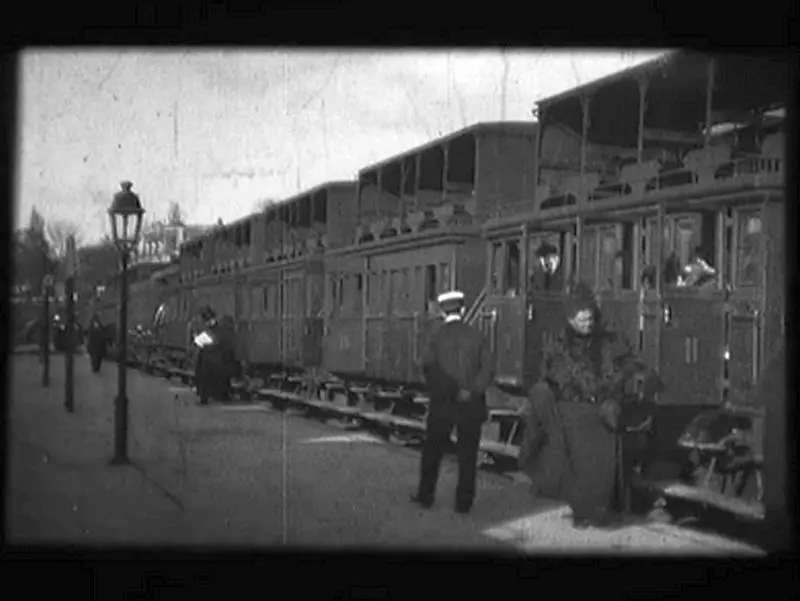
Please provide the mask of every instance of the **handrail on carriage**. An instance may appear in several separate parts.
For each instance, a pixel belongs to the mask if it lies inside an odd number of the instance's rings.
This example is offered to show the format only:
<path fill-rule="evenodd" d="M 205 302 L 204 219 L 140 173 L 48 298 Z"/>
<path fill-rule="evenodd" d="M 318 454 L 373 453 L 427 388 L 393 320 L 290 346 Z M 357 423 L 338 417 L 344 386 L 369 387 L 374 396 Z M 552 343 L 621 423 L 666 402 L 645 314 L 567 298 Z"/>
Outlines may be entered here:
<path fill-rule="evenodd" d="M 784 159 L 780 157 L 749 154 L 716 161 L 702 165 L 660 169 L 656 172 L 648 172 L 640 177 L 619 177 L 591 186 L 576 186 L 583 189 L 584 201 L 591 203 L 632 196 L 646 196 L 663 190 L 736 181 L 751 177 L 782 178 L 784 170 Z M 567 204 L 577 204 L 580 192 L 569 186 L 550 186 L 543 184 L 538 187 L 534 205 L 539 210 L 546 210 Z M 564 197 L 564 202 L 558 205 L 544 206 L 547 202 Z M 585 181 L 597 175 L 593 173 L 587 173 L 583 175 Z M 637 165 L 645 172 L 647 164 Z M 572 195 L 572 202 L 566 200 Z"/>
<path fill-rule="evenodd" d="M 465 314 L 464 321 L 467 325 L 474 325 L 478 318 L 485 303 L 488 293 L 488 287 L 484 287 L 479 293 L 474 301 Z"/>

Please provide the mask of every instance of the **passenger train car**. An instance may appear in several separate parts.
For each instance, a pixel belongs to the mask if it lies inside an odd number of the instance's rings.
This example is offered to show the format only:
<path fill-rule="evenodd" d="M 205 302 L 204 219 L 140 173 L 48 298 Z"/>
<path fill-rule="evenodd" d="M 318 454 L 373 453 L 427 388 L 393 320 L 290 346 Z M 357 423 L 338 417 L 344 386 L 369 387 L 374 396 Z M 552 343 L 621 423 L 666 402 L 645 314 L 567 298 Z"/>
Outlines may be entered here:
<path fill-rule="evenodd" d="M 235 317 L 240 333 L 239 357 L 251 363 L 293 368 L 320 367 L 349 376 L 407 384 L 420 380 L 415 365 L 436 293 L 452 285 L 464 290 L 471 306 L 469 317 L 492 335 L 499 375 L 523 388 L 536 380 L 542 343 L 552 332 L 571 282 L 580 279 L 594 286 L 604 312 L 626 330 L 665 382 L 665 397 L 684 403 L 720 402 L 733 389 L 751 386 L 783 330 L 783 109 L 788 85 L 783 63 L 732 55 L 714 59 L 679 51 L 543 101 L 537 104 L 538 122 L 478 124 L 360 170 L 357 182 L 333 182 L 303 193 L 184 244 L 171 292 L 173 339 L 202 303 Z M 703 287 L 681 285 L 673 272 L 701 259 L 715 274 Z M 536 251 L 546 243 L 557 249 L 558 272 L 543 287 Z"/>
<path fill-rule="evenodd" d="M 241 361 L 275 370 L 323 369 L 350 380 L 409 387 L 420 387 L 419 356 L 436 311 L 432 301 L 441 290 L 456 286 L 465 292 L 469 306 L 467 320 L 486 331 L 492 343 L 498 380 L 507 392 L 521 394 L 537 379 L 543 345 L 560 327 L 564 303 L 573 283 L 580 279 L 594 287 L 604 315 L 627 333 L 663 382 L 658 405 L 687 413 L 673 432 L 669 427 L 658 435 L 677 441 L 682 427 L 703 407 L 721 405 L 751 387 L 784 336 L 784 114 L 789 87 L 788 67 L 780 60 L 732 55 L 709 57 L 687 52 L 674 53 L 538 102 L 531 123 L 481 123 L 361 169 L 355 182 L 329 182 L 183 244 L 178 267 L 160 277 L 154 299 L 168 304 L 169 344 L 187 344 L 187 321 L 205 304 L 236 319 Z M 706 277 L 693 283 L 688 273 L 702 265 Z"/>

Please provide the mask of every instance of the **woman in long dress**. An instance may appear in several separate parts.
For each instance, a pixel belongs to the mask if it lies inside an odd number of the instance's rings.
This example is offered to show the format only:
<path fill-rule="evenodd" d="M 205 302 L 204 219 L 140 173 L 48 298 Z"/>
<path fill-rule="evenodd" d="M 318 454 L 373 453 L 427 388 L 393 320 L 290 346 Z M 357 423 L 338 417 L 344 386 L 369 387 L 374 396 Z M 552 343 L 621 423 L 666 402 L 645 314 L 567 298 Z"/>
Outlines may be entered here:
<path fill-rule="evenodd" d="M 195 360 L 195 381 L 198 395 L 200 398 L 200 404 L 204 405 L 208 403 L 209 399 L 215 397 L 214 383 L 216 379 L 215 369 L 214 371 L 215 361 L 214 353 L 215 342 L 211 344 L 198 348 Z M 216 320 L 216 315 L 214 311 L 207 307 L 201 311 L 201 318 L 205 323 L 202 332 L 207 333 L 213 338 L 215 338 Z"/>
<path fill-rule="evenodd" d="M 97 314 L 93 314 L 91 318 L 89 328 L 87 343 L 87 348 L 90 358 L 92 371 L 97 374 L 101 368 L 106 349 L 106 334 L 105 329 Z"/>
<path fill-rule="evenodd" d="M 542 379 L 530 389 L 525 410 L 526 432 L 519 466 L 530 476 L 534 495 L 564 501 L 572 508 L 574 526 L 605 525 L 616 520 L 617 448 L 616 432 L 620 398 L 617 392 L 642 367 L 629 346 L 616 333 L 608 331 L 600 321 L 598 308 L 589 287 L 578 285 L 569 305 L 566 323 L 560 337 L 546 349 L 542 369 Z M 608 378 L 613 373 L 618 373 L 618 377 Z"/>

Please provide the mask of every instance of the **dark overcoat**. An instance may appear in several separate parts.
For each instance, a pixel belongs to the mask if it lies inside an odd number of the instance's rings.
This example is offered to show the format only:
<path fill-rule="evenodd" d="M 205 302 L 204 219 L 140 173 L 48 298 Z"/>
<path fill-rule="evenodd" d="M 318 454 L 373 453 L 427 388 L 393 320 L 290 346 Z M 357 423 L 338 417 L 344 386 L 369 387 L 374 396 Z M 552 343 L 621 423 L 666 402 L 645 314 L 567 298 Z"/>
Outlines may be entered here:
<path fill-rule="evenodd" d="M 472 418 L 484 420 L 486 416 L 485 392 L 492 381 L 493 375 L 491 354 L 488 341 L 482 332 L 458 320 L 439 325 L 432 334 L 423 359 L 423 371 L 431 399 L 429 413 L 430 417 L 455 417 Z M 471 393 L 469 402 L 458 402 L 459 390 L 465 390 Z"/>
<path fill-rule="evenodd" d="M 554 383 L 564 376 L 552 372 L 560 367 L 553 365 L 545 370 L 545 379 L 532 387 L 529 392 L 527 406 L 523 412 L 526 422 L 525 433 L 519 463 L 531 480 L 533 493 L 537 496 L 563 501 L 572 508 L 574 516 L 579 519 L 601 519 L 612 508 L 616 484 L 617 452 L 616 434 L 596 403 L 564 398 L 564 392 Z M 582 336 L 567 326 L 561 341 L 564 351 L 585 361 L 584 365 L 598 373 L 600 368 L 602 339 L 598 336 Z"/>

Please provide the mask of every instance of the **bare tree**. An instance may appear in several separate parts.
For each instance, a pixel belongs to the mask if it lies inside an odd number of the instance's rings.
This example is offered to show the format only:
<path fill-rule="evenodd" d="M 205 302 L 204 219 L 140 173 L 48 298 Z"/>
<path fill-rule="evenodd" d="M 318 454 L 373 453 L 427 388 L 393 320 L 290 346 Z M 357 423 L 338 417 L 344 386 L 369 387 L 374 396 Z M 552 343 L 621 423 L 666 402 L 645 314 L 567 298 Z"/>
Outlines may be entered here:
<path fill-rule="evenodd" d="M 14 240 L 14 264 L 15 268 L 14 285 L 20 288 L 30 291 L 39 291 L 45 273 L 54 273 L 58 264 L 57 257 L 48 242 L 46 234 L 45 220 L 34 206 L 31 213 L 28 227 L 17 231 Z"/>
<path fill-rule="evenodd" d="M 70 236 L 74 236 L 76 247 L 81 245 L 82 239 L 82 234 L 79 226 L 72 222 L 64 220 L 57 220 L 46 223 L 46 235 L 53 251 L 60 260 L 66 255 L 67 245 L 67 241 Z"/>

